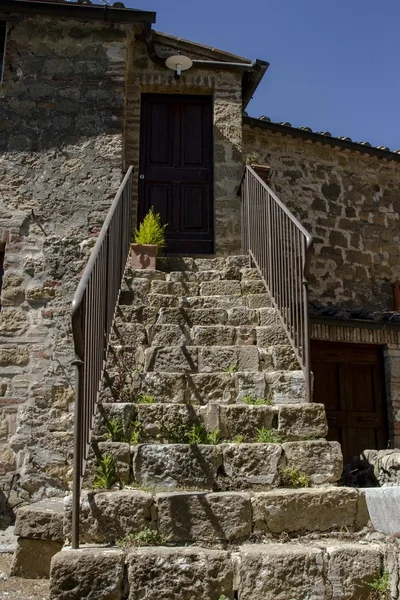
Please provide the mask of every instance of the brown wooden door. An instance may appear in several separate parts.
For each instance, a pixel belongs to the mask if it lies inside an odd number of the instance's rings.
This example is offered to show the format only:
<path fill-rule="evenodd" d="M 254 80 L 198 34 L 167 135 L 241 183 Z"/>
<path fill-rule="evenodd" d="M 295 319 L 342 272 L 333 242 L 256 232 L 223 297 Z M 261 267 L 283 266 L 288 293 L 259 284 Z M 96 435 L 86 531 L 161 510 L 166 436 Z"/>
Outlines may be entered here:
<path fill-rule="evenodd" d="M 386 408 L 384 400 L 384 387 L 382 350 L 379 346 L 332 343 L 311 341 L 311 361 L 314 378 L 313 401 L 325 404 L 329 428 L 328 439 L 341 442 L 345 463 L 366 449 L 385 449 L 388 443 Z"/>
<path fill-rule="evenodd" d="M 138 217 L 139 223 L 150 207 L 154 206 L 155 210 L 161 214 L 163 222 L 168 224 L 166 231 L 167 247 L 165 252 L 180 253 L 214 253 L 213 226 L 213 183 L 212 98 L 208 96 L 199 96 L 143 94 L 141 112 L 141 146 L 139 176 L 139 198 Z"/>

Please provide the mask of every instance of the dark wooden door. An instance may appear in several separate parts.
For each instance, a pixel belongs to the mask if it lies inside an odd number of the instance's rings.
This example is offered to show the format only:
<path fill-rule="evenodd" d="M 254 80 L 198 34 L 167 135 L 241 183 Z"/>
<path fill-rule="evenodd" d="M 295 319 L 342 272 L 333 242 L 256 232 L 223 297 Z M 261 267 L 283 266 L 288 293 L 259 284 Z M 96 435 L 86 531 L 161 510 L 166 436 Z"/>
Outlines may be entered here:
<path fill-rule="evenodd" d="M 165 252 L 180 253 L 214 253 L 213 222 L 213 177 L 212 98 L 208 96 L 199 96 L 143 94 L 141 110 L 141 141 L 139 177 L 139 198 L 138 217 L 139 223 L 152 205 L 161 215 L 163 222 L 168 224 L 166 231 L 167 247 Z"/>
<path fill-rule="evenodd" d="M 311 341 L 311 362 L 314 375 L 314 384 L 313 401 L 325 404 L 329 428 L 328 439 L 341 442 L 345 463 L 366 449 L 383 449 L 387 447 L 388 440 L 386 410 L 384 399 L 384 386 L 382 350 L 379 346 L 320 342 Z"/>

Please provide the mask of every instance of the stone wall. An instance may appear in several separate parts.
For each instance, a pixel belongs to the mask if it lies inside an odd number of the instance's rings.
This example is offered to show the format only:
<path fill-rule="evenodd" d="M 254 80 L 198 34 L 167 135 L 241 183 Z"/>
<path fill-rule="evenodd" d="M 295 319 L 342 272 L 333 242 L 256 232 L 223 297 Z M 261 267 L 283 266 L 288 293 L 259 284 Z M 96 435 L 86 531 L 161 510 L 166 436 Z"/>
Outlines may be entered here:
<path fill-rule="evenodd" d="M 144 41 L 138 41 L 131 47 L 127 85 L 125 136 L 125 156 L 126 164 L 133 164 L 137 178 L 139 165 L 140 115 L 141 93 L 196 94 L 213 96 L 214 137 L 214 201 L 216 254 L 227 255 L 240 252 L 240 202 L 236 195 L 242 174 L 242 115 L 241 72 L 233 70 L 202 69 L 194 68 L 181 76 L 179 80 L 175 79 L 173 72 L 153 62 L 149 57 Z M 185 43 L 174 38 L 155 34 L 156 48 L 159 55 L 166 56 L 177 53 L 178 49 L 185 53 Z M 207 51 L 189 43 L 187 49 L 190 56 L 194 58 L 221 60 L 219 56 L 207 56 Z M 137 205 L 137 195 L 134 196 L 135 210 Z"/>
<path fill-rule="evenodd" d="M 22 501 L 53 493 L 68 486 L 72 448 L 73 374 L 70 365 L 73 353 L 70 325 L 70 302 L 88 253 L 122 177 L 123 118 L 127 36 L 132 35 L 127 28 L 103 23 L 89 23 L 77 20 L 55 19 L 41 16 L 10 23 L 8 29 L 4 81 L 0 89 L 0 242 L 5 243 L 5 269 L 0 318 L 0 526 L 7 523 L 11 508 Z"/>
<path fill-rule="evenodd" d="M 392 309 L 392 294 L 391 283 L 400 277 L 400 171 L 398 162 L 380 159 L 373 156 L 317 143 L 264 129 L 252 128 L 246 125 L 243 132 L 244 157 L 251 155 L 254 162 L 266 163 L 271 166 L 270 186 L 314 237 L 314 248 L 310 279 L 310 298 L 316 307 L 333 306 L 368 309 L 374 311 L 386 311 Z"/>

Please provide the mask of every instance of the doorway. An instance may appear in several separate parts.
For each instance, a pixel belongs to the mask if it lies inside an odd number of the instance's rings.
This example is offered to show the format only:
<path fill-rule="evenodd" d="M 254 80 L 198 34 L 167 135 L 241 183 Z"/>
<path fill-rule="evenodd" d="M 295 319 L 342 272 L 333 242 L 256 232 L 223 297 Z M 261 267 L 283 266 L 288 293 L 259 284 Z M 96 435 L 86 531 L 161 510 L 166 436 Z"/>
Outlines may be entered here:
<path fill-rule="evenodd" d="M 336 343 L 311 341 L 311 364 L 314 378 L 313 401 L 325 404 L 329 429 L 328 440 L 337 441 L 341 444 L 345 464 L 366 449 L 385 449 L 388 445 L 387 413 L 384 392 L 383 349 L 378 345 Z"/>
<path fill-rule="evenodd" d="M 138 220 L 139 224 L 152 205 L 160 215 L 163 223 L 167 223 L 166 234 L 166 252 L 184 254 L 212 254 L 214 249 L 213 170 L 213 117 L 211 96 L 196 96 L 152 94 L 143 94 L 141 108 L 139 187 Z"/>

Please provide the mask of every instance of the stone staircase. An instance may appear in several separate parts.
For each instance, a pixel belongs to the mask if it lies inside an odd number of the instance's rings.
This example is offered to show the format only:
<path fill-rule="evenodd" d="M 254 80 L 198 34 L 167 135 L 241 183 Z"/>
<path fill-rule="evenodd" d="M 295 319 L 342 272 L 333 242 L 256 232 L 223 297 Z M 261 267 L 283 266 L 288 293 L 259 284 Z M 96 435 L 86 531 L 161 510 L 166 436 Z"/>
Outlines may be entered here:
<path fill-rule="evenodd" d="M 368 599 L 370 591 L 365 582 L 380 577 L 388 553 L 384 545 L 366 541 L 368 514 L 363 491 L 338 486 L 343 464 L 339 444 L 326 441 L 327 425 L 323 405 L 305 403 L 303 375 L 256 269 L 250 268 L 247 256 L 203 259 L 173 257 L 158 259 L 158 271 L 126 271 L 102 401 L 97 418 L 82 499 L 81 524 L 81 550 L 59 549 L 71 536 L 71 499 L 43 501 L 19 510 L 16 529 L 19 540 L 13 568 L 14 575 L 47 575 L 52 555 L 51 580 L 52 599 L 141 600 L 279 600 Z M 94 489 L 106 483 L 109 490 Z"/>

